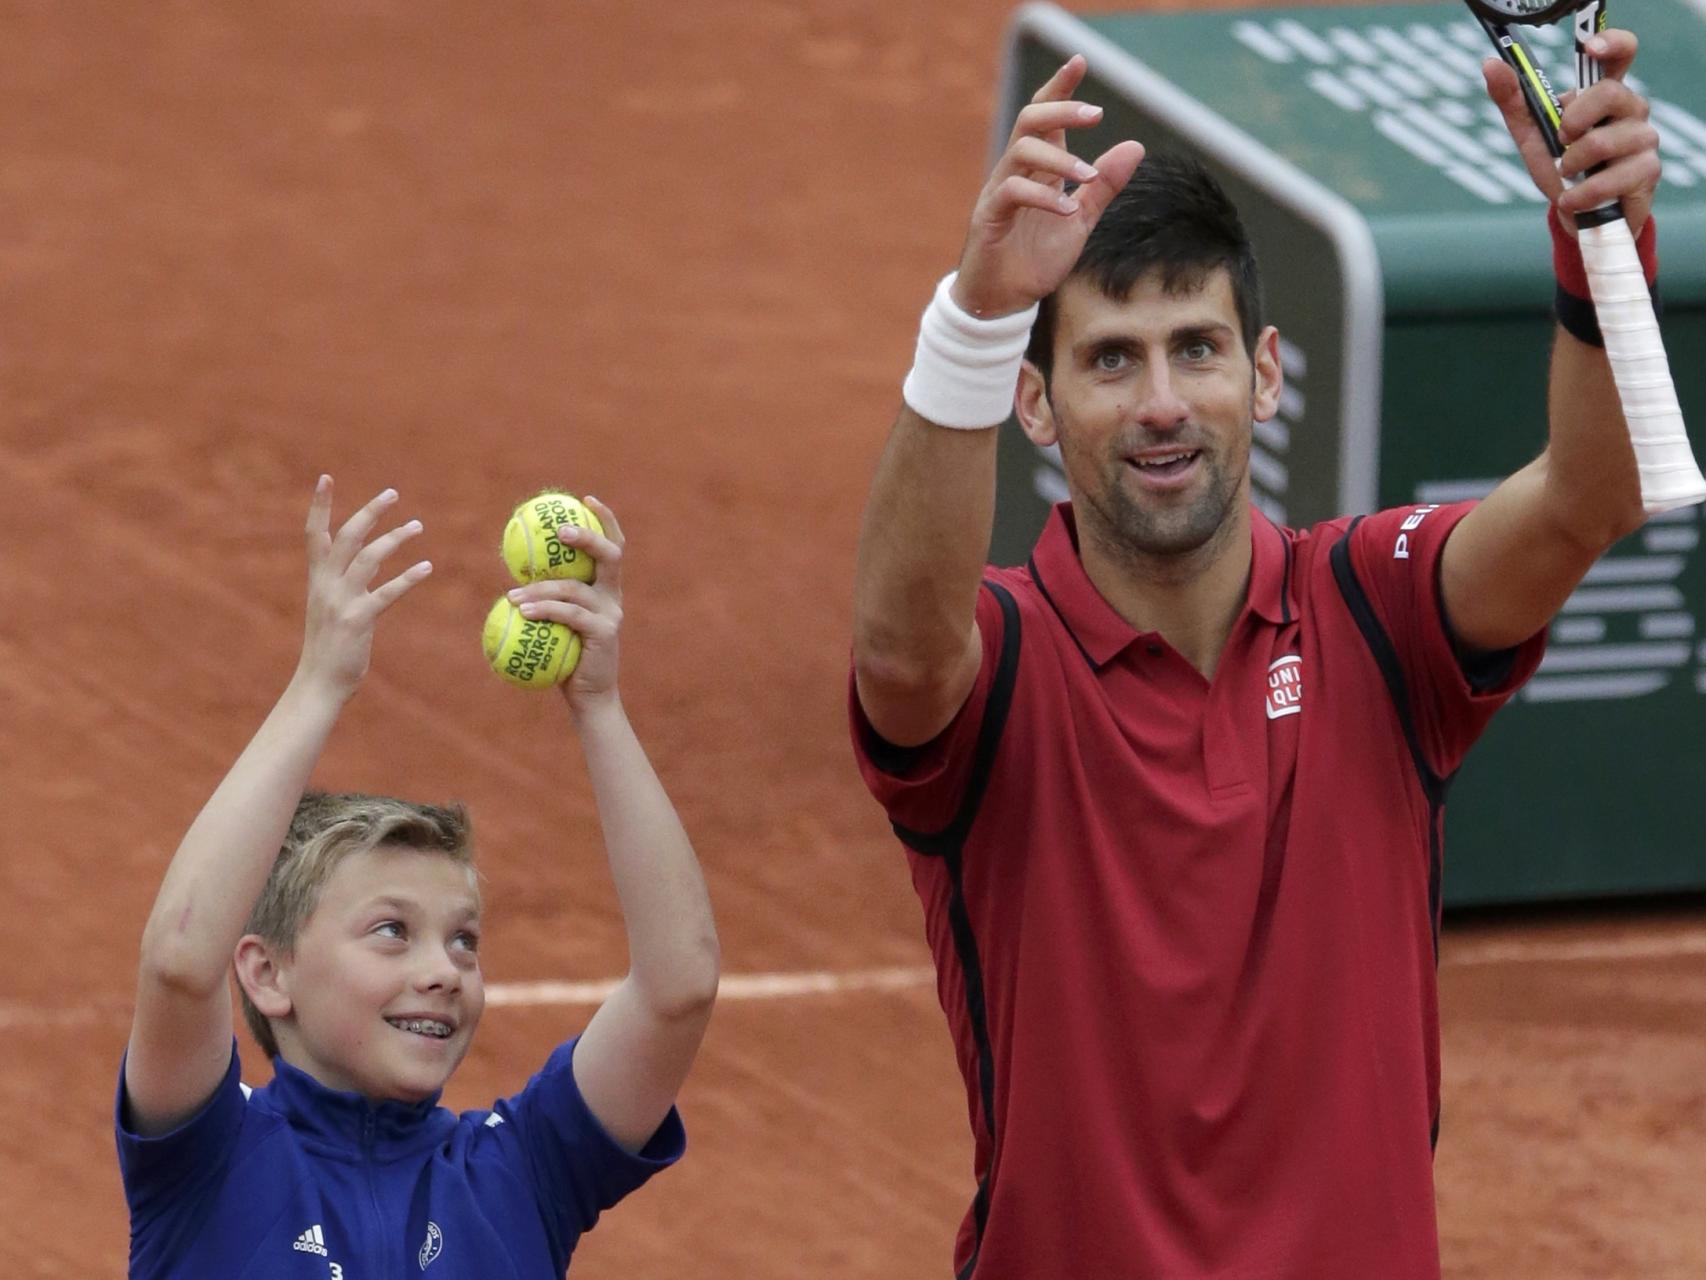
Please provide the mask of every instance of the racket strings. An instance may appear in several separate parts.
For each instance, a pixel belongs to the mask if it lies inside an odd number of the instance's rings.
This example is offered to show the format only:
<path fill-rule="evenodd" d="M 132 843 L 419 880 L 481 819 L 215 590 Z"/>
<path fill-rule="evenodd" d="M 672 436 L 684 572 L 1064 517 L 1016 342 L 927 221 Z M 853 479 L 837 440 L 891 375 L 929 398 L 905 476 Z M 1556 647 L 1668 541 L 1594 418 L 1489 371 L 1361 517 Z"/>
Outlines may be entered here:
<path fill-rule="evenodd" d="M 1550 22 L 1567 15 L 1582 7 L 1582 0 L 1468 0 L 1471 6 L 1497 21 L 1512 21 L 1526 23 Z"/>

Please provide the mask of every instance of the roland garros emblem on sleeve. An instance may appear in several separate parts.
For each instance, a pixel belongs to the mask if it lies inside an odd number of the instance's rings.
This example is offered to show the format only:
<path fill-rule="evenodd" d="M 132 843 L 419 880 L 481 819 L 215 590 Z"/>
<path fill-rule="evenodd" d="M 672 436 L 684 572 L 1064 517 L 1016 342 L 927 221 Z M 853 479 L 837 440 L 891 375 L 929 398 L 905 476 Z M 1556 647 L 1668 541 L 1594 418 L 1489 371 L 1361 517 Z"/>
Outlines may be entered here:
<path fill-rule="evenodd" d="M 428 1221 L 426 1237 L 418 1252 L 418 1260 L 419 1268 L 424 1271 L 430 1263 L 438 1258 L 442 1250 L 443 1238 L 441 1230 L 436 1222 Z"/>
<path fill-rule="evenodd" d="M 1302 692 L 1301 663 L 1300 655 L 1289 654 L 1279 658 L 1270 664 L 1268 671 L 1266 702 L 1266 716 L 1271 720 L 1300 713 Z"/>

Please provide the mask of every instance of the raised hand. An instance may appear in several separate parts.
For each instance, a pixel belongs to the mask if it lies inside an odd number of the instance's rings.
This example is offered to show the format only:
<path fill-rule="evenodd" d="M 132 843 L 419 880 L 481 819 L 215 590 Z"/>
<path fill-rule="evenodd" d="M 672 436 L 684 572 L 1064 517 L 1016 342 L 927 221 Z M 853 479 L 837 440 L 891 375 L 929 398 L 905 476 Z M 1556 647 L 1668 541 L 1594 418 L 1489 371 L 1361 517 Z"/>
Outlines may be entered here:
<path fill-rule="evenodd" d="M 1092 166 L 1076 158 L 1065 146 L 1066 129 L 1090 127 L 1102 120 L 1102 108 L 1072 100 L 1088 69 L 1083 55 L 1074 55 L 1034 96 L 1017 117 L 1009 142 L 976 203 L 953 292 L 955 303 L 976 317 L 988 318 L 1022 311 L 1055 289 L 1067 277 L 1093 227 L 1113 197 L 1125 186 L 1145 153 L 1140 143 L 1124 141 L 1107 150 Z M 1067 182 L 1080 184 L 1072 194 L 1065 192 Z"/>
<path fill-rule="evenodd" d="M 571 678 L 561 687 L 573 713 L 580 715 L 598 703 L 617 701 L 619 632 L 622 616 L 621 593 L 621 566 L 626 539 L 610 507 L 588 494 L 583 500 L 603 525 L 604 534 L 563 524 L 555 532 L 559 541 L 588 553 L 597 566 L 593 584 L 564 579 L 545 579 L 508 592 L 524 617 L 562 623 L 577 632 L 582 639 L 582 652 Z"/>
<path fill-rule="evenodd" d="M 1634 33 L 1613 28 L 1597 35 L 1588 47 L 1601 66 L 1604 78 L 1585 91 L 1565 95 L 1560 137 L 1566 149 L 1561 161 L 1554 161 L 1542 132 L 1525 105 L 1517 73 L 1498 59 L 1489 59 L 1483 68 L 1489 94 L 1499 109 L 1538 190 L 1557 205 L 1566 226 L 1573 228 L 1574 215 L 1620 199 L 1632 233 L 1639 234 L 1649 215 L 1661 170 L 1658 131 L 1649 123 L 1650 105 L 1624 82 L 1639 47 Z M 1606 167 L 1566 192 L 1562 175 L 1578 178 L 1600 164 Z"/>
<path fill-rule="evenodd" d="M 305 527 L 309 576 L 304 643 L 296 678 L 342 701 L 352 695 L 369 668 L 373 630 L 378 617 L 431 572 L 431 562 L 420 561 L 374 590 L 369 589 L 384 560 L 423 530 L 415 519 L 367 541 L 380 518 L 398 500 L 395 490 L 385 490 L 352 515 L 333 536 L 330 529 L 333 489 L 331 476 L 319 477 Z"/>

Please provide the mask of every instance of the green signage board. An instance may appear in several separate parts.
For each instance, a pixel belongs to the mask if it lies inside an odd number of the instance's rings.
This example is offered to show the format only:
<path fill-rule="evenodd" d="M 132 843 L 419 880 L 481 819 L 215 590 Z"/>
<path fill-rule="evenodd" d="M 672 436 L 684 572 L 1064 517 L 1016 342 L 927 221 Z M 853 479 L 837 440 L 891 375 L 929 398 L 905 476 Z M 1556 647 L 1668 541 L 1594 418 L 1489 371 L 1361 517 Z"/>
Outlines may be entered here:
<path fill-rule="evenodd" d="M 1481 83 L 1487 39 L 1461 3 L 1072 16 L 1049 4 L 1028 5 L 1014 19 L 995 133 L 1000 146 L 1028 95 L 1072 52 L 1086 53 L 1092 72 L 1081 95 L 1108 108 L 1102 126 L 1072 140 L 1088 156 L 1125 137 L 1196 154 L 1221 176 L 1243 211 L 1263 267 L 1268 317 L 1283 334 L 1288 391 L 1277 420 L 1258 427 L 1251 467 L 1255 501 L 1292 526 L 1384 506 L 1481 496 L 1543 447 L 1552 282 L 1543 208 Z M 1706 651 L 1696 622 L 1706 611 L 1706 554 L 1699 553 L 1703 508 L 1689 508 L 1652 522 L 1602 559 L 1556 620 L 1542 670 L 1498 718 L 1454 787 L 1448 814 L 1447 902 L 1458 904 L 1706 889 L 1706 837 L 1691 826 L 1686 801 L 1706 789 Z M 1649 0 L 1625 10 L 1643 38 L 1638 78 L 1662 135 L 1666 177 L 1656 206 L 1661 229 L 1665 335 L 1685 416 L 1706 432 L 1706 130 L 1706 13 L 1690 0 Z M 1057 459 L 1034 449 L 1011 423 L 1003 436 L 994 559 L 1022 561 L 1050 503 L 1066 495 Z M 1530 36 L 1542 62 L 1567 84 L 1573 60 L 1567 28 L 1536 28 Z"/>

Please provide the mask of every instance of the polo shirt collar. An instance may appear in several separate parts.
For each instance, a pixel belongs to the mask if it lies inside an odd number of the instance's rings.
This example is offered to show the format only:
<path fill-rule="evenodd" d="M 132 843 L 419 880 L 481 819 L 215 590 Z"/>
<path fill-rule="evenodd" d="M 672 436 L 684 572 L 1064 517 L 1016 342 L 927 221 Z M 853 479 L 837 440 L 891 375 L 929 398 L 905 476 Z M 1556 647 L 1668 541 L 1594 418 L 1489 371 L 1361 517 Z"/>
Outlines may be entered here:
<path fill-rule="evenodd" d="M 279 1057 L 273 1058 L 274 1080 L 261 1092 L 298 1133 L 344 1151 L 367 1151 L 381 1160 L 410 1154 L 438 1140 L 442 1123 L 438 1118 L 454 1119 L 438 1107 L 439 1092 L 417 1103 L 386 1100 L 374 1102 L 359 1093 L 332 1089 Z"/>
<path fill-rule="evenodd" d="M 1032 576 L 1089 659 L 1098 667 L 1105 665 L 1134 640 L 1153 634 L 1136 630 L 1118 614 L 1090 580 L 1079 557 L 1075 522 L 1070 503 L 1056 504 L 1033 551 L 1030 565 Z M 1297 617 L 1293 586 L 1290 580 L 1290 553 L 1285 533 L 1257 508 L 1251 507 L 1252 567 L 1246 608 L 1271 624 L 1286 624 Z"/>

